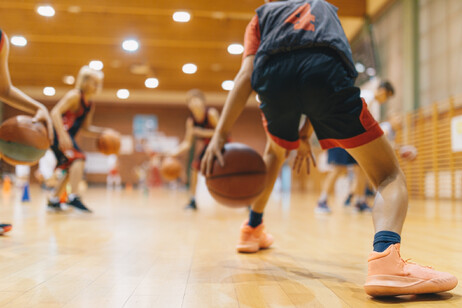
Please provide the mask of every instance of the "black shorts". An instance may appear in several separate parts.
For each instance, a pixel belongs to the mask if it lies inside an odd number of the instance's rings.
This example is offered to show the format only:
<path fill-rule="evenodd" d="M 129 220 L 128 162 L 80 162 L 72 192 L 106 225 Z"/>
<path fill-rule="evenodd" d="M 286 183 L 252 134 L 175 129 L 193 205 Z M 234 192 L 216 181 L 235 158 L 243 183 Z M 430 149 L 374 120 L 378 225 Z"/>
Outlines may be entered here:
<path fill-rule="evenodd" d="M 368 111 L 365 103 L 360 97 L 360 89 L 354 86 L 355 79 L 349 75 L 343 62 L 335 52 L 328 48 L 310 48 L 276 55 L 267 61 L 264 67 L 254 70 L 252 77 L 252 87 L 258 94 L 260 99 L 264 125 L 271 138 L 279 145 L 289 150 L 298 148 L 299 142 L 299 128 L 301 115 L 305 114 L 310 120 L 321 145 L 325 149 L 336 147 L 351 148 L 363 145 L 383 135 L 381 128 Z"/>
<path fill-rule="evenodd" d="M 328 163 L 334 165 L 343 166 L 347 166 L 357 164 L 357 163 L 353 157 L 345 150 L 341 148 L 332 148 L 327 150 L 328 156 Z"/>
<path fill-rule="evenodd" d="M 71 140 L 73 144 L 73 149 L 64 153 L 59 147 L 59 143 L 56 131 L 54 131 L 54 142 L 51 148 L 57 160 L 57 168 L 67 170 L 74 161 L 79 159 L 84 160 L 87 158 L 83 152 L 79 147 L 76 142 L 74 136 L 70 134 Z"/>

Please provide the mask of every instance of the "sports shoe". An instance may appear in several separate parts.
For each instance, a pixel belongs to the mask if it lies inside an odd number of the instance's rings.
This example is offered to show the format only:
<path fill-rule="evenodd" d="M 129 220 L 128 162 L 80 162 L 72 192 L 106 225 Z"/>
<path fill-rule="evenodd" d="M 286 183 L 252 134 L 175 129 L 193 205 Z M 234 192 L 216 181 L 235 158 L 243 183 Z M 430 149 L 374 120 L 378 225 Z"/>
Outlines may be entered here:
<path fill-rule="evenodd" d="M 318 204 L 316 208 L 315 209 L 315 213 L 318 214 L 330 214 L 331 212 L 331 211 L 328 205 L 327 206 L 327 202 L 323 201 L 325 202 L 318 202 Z"/>
<path fill-rule="evenodd" d="M 354 210 L 358 212 L 372 212 L 372 208 L 368 206 L 366 202 L 359 202 L 355 204 L 355 208 Z"/>
<path fill-rule="evenodd" d="M 189 204 L 186 205 L 185 210 L 197 210 L 197 207 L 195 199 L 191 199 Z"/>
<path fill-rule="evenodd" d="M 353 194 L 350 193 L 344 202 L 344 206 L 349 206 L 351 205 L 352 197 L 353 199 Z"/>
<path fill-rule="evenodd" d="M 12 229 L 12 225 L 11 224 L 1 223 L 0 224 L 0 235 L 4 234 L 4 233 L 8 232 Z"/>
<path fill-rule="evenodd" d="M 47 210 L 51 212 L 62 212 L 63 210 L 61 206 L 60 202 L 53 202 L 49 200 L 47 206 Z"/>
<path fill-rule="evenodd" d="M 261 249 L 269 248 L 274 241 L 273 235 L 268 234 L 264 231 L 264 227 L 263 223 L 254 228 L 248 225 L 248 222 L 245 222 L 241 227 L 241 231 L 240 240 L 236 248 L 238 252 L 253 253 L 257 252 Z"/>
<path fill-rule="evenodd" d="M 430 267 L 423 266 L 405 261 L 400 257 L 400 244 L 395 244 L 390 246 L 382 253 L 372 252 L 368 259 L 368 274 L 364 288 L 367 294 L 374 297 L 383 296 L 393 296 L 413 294 L 434 293 L 448 291 L 456 287 L 458 281 L 456 277 L 448 273 L 436 271 Z"/>
<path fill-rule="evenodd" d="M 68 202 L 67 204 L 72 206 L 77 209 L 83 211 L 83 212 L 92 213 L 92 211 L 84 205 L 81 201 L 80 197 L 74 197 L 74 199 L 73 200 Z"/>

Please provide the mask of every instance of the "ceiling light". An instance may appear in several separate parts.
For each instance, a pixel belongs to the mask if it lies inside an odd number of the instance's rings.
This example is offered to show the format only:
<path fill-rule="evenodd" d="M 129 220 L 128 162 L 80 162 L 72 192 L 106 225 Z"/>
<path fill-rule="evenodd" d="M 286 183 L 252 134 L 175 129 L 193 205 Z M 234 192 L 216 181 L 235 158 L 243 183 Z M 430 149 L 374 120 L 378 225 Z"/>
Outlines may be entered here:
<path fill-rule="evenodd" d="M 358 73 L 364 73 L 365 71 L 365 67 L 362 63 L 358 62 L 355 65 L 355 67 Z"/>
<path fill-rule="evenodd" d="M 197 72 L 197 66 L 195 64 L 189 63 L 182 66 L 184 67 L 182 69 L 185 74 L 193 74 Z"/>
<path fill-rule="evenodd" d="M 228 52 L 233 55 L 239 55 L 243 53 L 244 51 L 244 46 L 241 44 L 232 44 L 228 46 Z"/>
<path fill-rule="evenodd" d="M 55 88 L 51 87 L 45 87 L 43 90 L 43 94 L 47 96 L 54 96 L 56 93 Z"/>
<path fill-rule="evenodd" d="M 130 94 L 129 90 L 125 89 L 119 89 L 117 92 L 117 97 L 120 99 L 128 99 L 130 95 Z"/>
<path fill-rule="evenodd" d="M 191 18 L 191 15 L 187 12 L 182 11 L 178 11 L 173 14 L 173 20 L 176 22 L 181 22 L 186 23 L 184 22 L 189 22 Z"/>
<path fill-rule="evenodd" d="M 92 60 L 91 62 L 90 60 L 89 67 L 95 70 L 102 70 L 104 66 L 102 61 L 96 60 Z"/>
<path fill-rule="evenodd" d="M 69 75 L 65 75 L 63 78 L 63 83 L 69 85 L 73 85 L 75 81 L 75 78 L 73 76 Z"/>
<path fill-rule="evenodd" d="M 234 81 L 230 80 L 227 80 L 222 83 L 222 88 L 227 91 L 231 91 L 234 87 Z"/>
<path fill-rule="evenodd" d="M 75 5 L 71 5 L 73 6 L 69 6 L 67 9 L 68 12 L 71 13 L 76 14 L 80 13 L 82 9 L 80 8 L 82 7 Z"/>
<path fill-rule="evenodd" d="M 148 88 L 157 88 L 159 84 L 159 82 L 157 78 L 147 78 L 145 81 L 145 86 Z"/>
<path fill-rule="evenodd" d="M 13 45 L 16 46 L 23 47 L 27 45 L 27 39 L 23 36 L 12 36 L 10 40 Z"/>
<path fill-rule="evenodd" d="M 366 69 L 366 74 L 371 77 L 375 76 L 376 74 L 376 70 L 374 68 L 370 67 Z"/>
<path fill-rule="evenodd" d="M 123 40 L 122 47 L 125 51 L 131 52 L 135 52 L 134 51 L 138 50 L 139 46 L 139 42 L 137 40 L 133 39 L 128 39 L 124 41 Z"/>
<path fill-rule="evenodd" d="M 55 11 L 53 7 L 49 5 L 42 5 L 37 7 L 37 13 L 42 16 L 49 17 L 51 17 L 55 15 Z"/>

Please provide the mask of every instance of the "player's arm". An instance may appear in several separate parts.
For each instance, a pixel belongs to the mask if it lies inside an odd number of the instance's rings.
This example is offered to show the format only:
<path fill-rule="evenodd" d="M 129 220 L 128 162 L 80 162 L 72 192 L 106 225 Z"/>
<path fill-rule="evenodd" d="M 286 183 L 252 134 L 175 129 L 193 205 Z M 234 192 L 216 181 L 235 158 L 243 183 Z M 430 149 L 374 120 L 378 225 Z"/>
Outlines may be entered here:
<path fill-rule="evenodd" d="M 194 139 L 194 124 L 192 119 L 188 118 L 186 121 L 186 125 L 185 136 L 183 140 L 175 151 L 169 154 L 174 157 L 179 156 L 188 151 L 192 146 Z"/>
<path fill-rule="evenodd" d="M 234 80 L 234 87 L 228 95 L 222 114 L 220 118 L 215 132 L 205 154 L 203 160 L 202 158 L 201 170 L 203 174 L 210 174 L 212 165 L 215 158 L 223 165 L 223 159 L 221 151 L 226 141 L 232 127 L 244 109 L 248 99 L 252 91 L 251 82 L 251 77 L 253 70 L 254 55 L 250 55 L 244 59 L 240 69 Z"/>
<path fill-rule="evenodd" d="M 56 133 L 58 137 L 59 143 L 60 148 L 64 150 L 72 149 L 73 146 L 71 138 L 68 133 L 65 127 L 63 122 L 62 115 L 68 111 L 72 111 L 77 109 L 79 105 L 80 101 L 80 94 L 78 90 L 74 89 L 65 94 L 63 98 L 59 101 L 51 111 L 51 116 Z"/>
<path fill-rule="evenodd" d="M 217 125 L 219 120 L 219 112 L 214 108 L 212 108 L 208 110 L 208 112 L 207 116 L 209 122 L 214 128 L 207 128 L 195 127 L 194 130 L 194 136 L 202 138 L 210 138 L 213 136 L 215 129 L 214 129 Z"/>
<path fill-rule="evenodd" d="M 42 104 L 28 96 L 17 88 L 12 84 L 9 72 L 8 65 L 9 43 L 6 34 L 3 34 L 4 43 L 1 51 L 0 49 L 0 99 L 9 105 L 15 108 L 30 114 L 35 114 L 34 120 L 46 122 L 50 142 L 53 140 L 53 129 L 51 117 L 46 107 Z"/>
<path fill-rule="evenodd" d="M 109 128 L 105 128 L 97 126 L 92 125 L 94 116 L 95 108 L 93 104 L 91 108 L 91 109 L 86 117 L 82 127 L 82 134 L 83 134 L 88 137 L 94 138 L 98 138 L 105 130 L 109 130 Z"/>

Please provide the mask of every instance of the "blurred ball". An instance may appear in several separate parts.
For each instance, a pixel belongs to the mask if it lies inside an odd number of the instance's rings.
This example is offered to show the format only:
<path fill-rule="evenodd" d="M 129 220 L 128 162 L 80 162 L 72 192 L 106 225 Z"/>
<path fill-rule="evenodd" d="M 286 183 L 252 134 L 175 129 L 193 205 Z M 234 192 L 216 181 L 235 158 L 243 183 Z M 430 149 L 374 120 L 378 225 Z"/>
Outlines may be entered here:
<path fill-rule="evenodd" d="M 235 143 L 229 143 L 224 146 L 223 156 L 225 165 L 222 168 L 216 159 L 213 166 L 212 174 L 206 177 L 206 184 L 211 195 L 221 204 L 232 207 L 244 207 L 248 206 L 261 194 L 265 187 L 266 183 L 266 166 L 261 156 L 253 149 L 243 144 Z"/>
<path fill-rule="evenodd" d="M 118 154 L 120 149 L 121 144 L 120 139 L 120 134 L 117 132 L 113 130 L 105 130 L 99 137 L 97 141 L 97 146 L 99 151 L 105 155 Z"/>
<path fill-rule="evenodd" d="M 181 175 L 182 169 L 182 165 L 176 158 L 170 157 L 166 157 L 162 162 L 160 171 L 163 178 L 167 179 L 165 180 L 172 181 L 178 179 Z"/>
<path fill-rule="evenodd" d="M 416 159 L 417 155 L 417 150 L 414 146 L 410 145 L 405 145 L 400 148 L 399 153 L 401 158 L 406 161 L 412 161 Z"/>
<path fill-rule="evenodd" d="M 12 165 L 32 165 L 36 164 L 50 146 L 46 128 L 41 122 L 33 122 L 33 117 L 21 115 L 6 120 L 0 127 L 0 152 L 3 160 Z"/>

